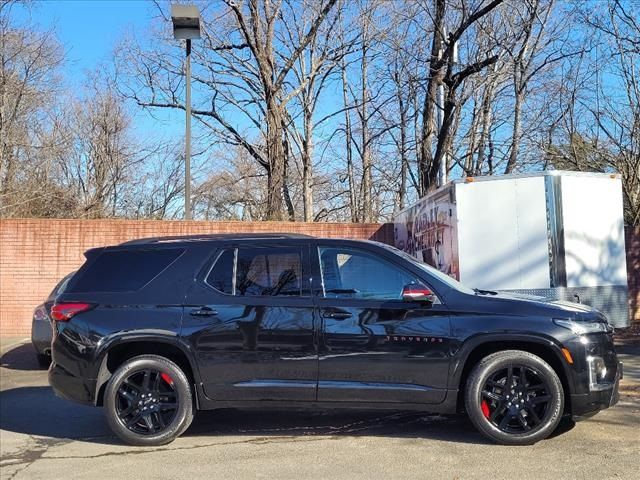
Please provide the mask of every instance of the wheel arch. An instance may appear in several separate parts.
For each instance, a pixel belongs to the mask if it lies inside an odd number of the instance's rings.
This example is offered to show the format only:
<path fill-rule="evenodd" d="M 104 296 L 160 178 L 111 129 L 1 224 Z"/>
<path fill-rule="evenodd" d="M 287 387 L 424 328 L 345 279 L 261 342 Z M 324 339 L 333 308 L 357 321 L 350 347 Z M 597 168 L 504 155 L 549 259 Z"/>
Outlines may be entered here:
<path fill-rule="evenodd" d="M 475 365 L 483 358 L 493 353 L 506 350 L 521 350 L 538 356 L 551 366 L 560 378 L 564 392 L 565 412 L 571 412 L 571 393 L 573 389 L 571 372 L 563 357 L 560 346 L 548 338 L 529 335 L 482 335 L 466 341 L 458 353 L 458 359 L 452 367 L 452 385 L 456 387 L 458 392 L 456 410 L 460 410 L 464 404 L 464 393 L 468 376 Z"/>
<path fill-rule="evenodd" d="M 137 335 L 131 338 L 123 337 L 114 339 L 103 346 L 99 355 L 100 366 L 96 383 L 95 400 L 96 406 L 102 406 L 107 383 L 118 367 L 131 358 L 141 355 L 150 354 L 158 355 L 169 359 L 182 369 L 192 385 L 197 385 L 200 380 L 199 371 L 193 354 L 188 346 L 179 341 L 178 337 L 166 335 L 155 335 L 143 336 Z M 198 389 L 194 387 L 193 392 L 197 406 L 198 402 L 197 395 Z"/>

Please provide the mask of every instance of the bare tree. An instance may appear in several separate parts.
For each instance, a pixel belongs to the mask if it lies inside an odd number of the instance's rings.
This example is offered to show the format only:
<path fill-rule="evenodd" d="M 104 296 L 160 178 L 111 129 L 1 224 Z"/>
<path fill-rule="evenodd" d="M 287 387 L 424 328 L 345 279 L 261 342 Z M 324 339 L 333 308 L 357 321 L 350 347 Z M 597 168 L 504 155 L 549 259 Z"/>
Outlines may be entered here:
<path fill-rule="evenodd" d="M 640 84 L 637 73 L 640 62 L 640 25 L 637 20 L 640 12 L 635 4 L 615 0 L 611 0 L 597 12 L 582 12 L 581 19 L 590 29 L 583 33 L 599 45 L 607 56 L 602 59 L 602 50 L 594 60 L 597 70 L 590 80 L 581 84 L 579 75 L 570 79 L 574 88 L 570 89 L 563 119 L 565 137 L 549 148 L 548 155 L 550 163 L 559 168 L 587 171 L 618 172 L 622 175 L 622 183 L 626 222 L 631 225 L 640 225 Z M 611 89 L 601 78 L 606 75 L 610 82 L 615 79 L 620 89 Z M 602 37 L 606 42 L 600 41 L 597 36 Z"/>
<path fill-rule="evenodd" d="M 349 205 L 350 217 L 352 222 L 358 222 L 360 208 L 358 195 L 356 195 L 357 189 L 354 169 L 353 150 L 353 133 L 351 115 L 351 109 L 352 103 L 349 96 L 349 84 L 347 78 L 347 66 L 344 57 L 341 62 L 341 77 L 342 95 L 345 119 L 344 129 L 345 137 L 346 176 L 348 183 Z"/>
<path fill-rule="evenodd" d="M 353 48 L 354 41 L 338 41 L 337 33 L 340 29 L 341 13 L 344 7 L 339 5 L 337 14 L 319 28 L 293 65 L 292 70 L 295 80 L 291 80 L 291 88 L 297 94 L 291 103 L 297 103 L 287 110 L 291 120 L 286 125 L 299 154 L 302 166 L 302 185 L 303 219 L 308 222 L 314 221 L 314 138 L 316 134 L 316 127 L 339 114 L 340 110 L 327 114 L 318 121 L 315 114 L 322 96 L 338 69 L 342 60 Z M 288 17 L 293 20 L 283 25 L 286 36 L 282 43 L 286 45 L 286 39 L 292 45 L 299 45 L 309 29 L 309 22 L 316 18 L 321 4 L 312 1 L 299 3 L 286 0 L 285 4 L 291 13 Z M 298 115 L 291 111 L 297 107 L 302 112 Z M 302 117 L 301 125 L 296 121 L 298 116 Z M 300 10 L 297 15 L 295 10 Z"/>
<path fill-rule="evenodd" d="M 626 223 L 640 224 L 640 29 L 638 5 L 627 0 L 580 3 L 533 0 L 218 0 L 201 4 L 203 36 L 192 53 L 194 137 L 193 201 L 195 218 L 251 220 L 384 221 L 418 197 L 436 188 L 441 165 L 453 177 L 558 168 L 622 174 Z M 89 74 L 86 90 L 71 90 L 60 75 L 65 55 L 54 33 L 34 24 L 30 4 L 11 0 L 0 0 L 0 216 L 46 216 L 180 218 L 183 189 L 181 139 L 170 130 L 147 136 L 133 124 L 141 105 L 150 116 L 183 110 L 184 51 L 171 35 L 166 3 L 156 2 L 157 16 L 147 37 L 122 39 L 128 46 L 119 50 L 115 69 L 102 67 L 108 75 Z"/>
<path fill-rule="evenodd" d="M 470 59 L 463 67 L 458 68 L 456 58 L 457 44 L 469 29 L 502 4 L 504 0 L 493 0 L 489 2 L 481 2 L 471 10 L 465 2 L 461 2 L 457 13 L 459 18 L 454 26 L 447 29 L 448 17 L 448 5 L 446 0 L 435 0 L 435 10 L 433 16 L 433 33 L 426 93 L 423 109 L 423 121 L 421 141 L 420 168 L 422 194 L 434 189 L 437 185 L 438 173 L 446 152 L 450 150 L 457 105 L 456 91 L 468 77 L 497 62 L 500 57 L 490 49 L 483 57 Z M 444 102 L 443 106 L 437 107 L 437 90 L 440 85 L 446 86 Z M 436 108 L 442 108 L 443 122 L 438 132 L 435 126 Z M 433 136 L 437 136 L 434 154 L 432 152 Z"/>
<path fill-rule="evenodd" d="M 298 43 L 289 45 L 289 56 L 277 42 L 276 31 L 280 31 L 285 20 L 281 1 L 255 0 L 240 2 L 225 0 L 227 9 L 204 21 L 205 39 L 204 48 L 196 59 L 200 68 L 194 68 L 194 80 L 209 90 L 209 108 L 194 108 L 193 114 L 209 127 L 222 130 L 222 135 L 232 144 L 241 145 L 265 169 L 267 176 L 267 219 L 284 220 L 284 198 L 286 186 L 286 143 L 285 132 L 287 104 L 297 92 L 287 90 L 287 82 L 292 69 L 329 15 L 338 0 L 325 0 L 309 23 L 308 31 L 298 39 Z M 150 107 L 185 108 L 178 98 L 181 63 L 172 52 L 160 53 L 136 50 L 132 56 L 125 58 L 124 64 L 135 61 L 134 70 L 130 72 L 138 82 L 129 92 L 141 105 Z M 261 132 L 263 144 L 256 145 L 249 136 L 245 135 L 220 111 L 231 107 L 246 117 L 252 126 Z M 206 118 L 212 118 L 216 125 L 207 124 Z M 145 88 L 144 96 L 137 90 L 141 87 Z M 307 86 L 305 81 L 298 89 Z"/>
<path fill-rule="evenodd" d="M 40 205 L 50 199 L 51 192 L 42 190 L 49 182 L 48 174 L 51 170 L 49 153 L 57 147 L 57 136 L 53 134 L 58 124 L 55 99 L 60 86 L 59 69 L 63 60 L 63 50 L 51 31 L 42 31 L 29 23 L 19 26 L 14 20 L 14 9 L 19 7 L 18 2 L 3 0 L 0 4 L 0 203 L 3 215 L 18 215 L 30 212 L 32 200 Z M 25 189 L 25 182 L 29 183 L 36 175 L 41 179 L 41 188 L 34 184 L 31 189 Z"/>
<path fill-rule="evenodd" d="M 566 25 L 560 13 L 552 20 L 552 14 L 554 10 L 554 0 L 528 0 L 521 5 L 516 6 L 515 10 L 516 22 L 514 31 L 517 42 L 515 48 L 506 48 L 511 61 L 512 68 L 514 101 L 513 112 L 513 125 L 509 157 L 504 172 L 512 173 L 518 162 L 518 156 L 522 139 L 522 120 L 523 106 L 529 97 L 528 90 L 533 79 L 537 76 L 547 73 L 557 62 L 580 53 L 583 48 L 574 47 L 567 39 L 566 30 Z"/>

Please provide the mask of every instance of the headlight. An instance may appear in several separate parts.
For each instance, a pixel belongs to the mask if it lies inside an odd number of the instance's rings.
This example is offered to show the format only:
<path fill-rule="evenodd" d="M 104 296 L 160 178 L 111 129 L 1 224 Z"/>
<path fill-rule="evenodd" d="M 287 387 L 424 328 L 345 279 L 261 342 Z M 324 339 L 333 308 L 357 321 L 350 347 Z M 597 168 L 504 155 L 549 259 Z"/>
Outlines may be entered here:
<path fill-rule="evenodd" d="M 572 331 L 574 334 L 579 335 L 594 333 L 609 332 L 610 328 L 607 323 L 597 322 L 576 322 L 571 320 L 561 319 L 553 319 L 554 323 L 559 326 L 566 328 Z"/>
<path fill-rule="evenodd" d="M 607 369 L 603 358 L 598 356 L 588 356 L 587 359 L 589 374 L 589 389 L 592 391 L 599 391 L 611 388 L 611 383 L 606 380 Z"/>

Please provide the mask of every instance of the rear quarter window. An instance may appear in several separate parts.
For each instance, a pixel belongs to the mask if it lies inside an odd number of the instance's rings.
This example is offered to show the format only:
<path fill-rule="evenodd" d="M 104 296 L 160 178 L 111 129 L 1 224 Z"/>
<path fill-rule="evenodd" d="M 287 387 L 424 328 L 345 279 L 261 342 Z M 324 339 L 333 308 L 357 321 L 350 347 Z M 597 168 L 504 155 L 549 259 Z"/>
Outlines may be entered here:
<path fill-rule="evenodd" d="M 184 249 L 151 249 L 149 250 L 132 250 L 110 251 L 103 252 L 74 283 L 67 291 L 73 293 L 96 292 L 129 292 L 141 289 L 175 261 L 184 251 Z"/>

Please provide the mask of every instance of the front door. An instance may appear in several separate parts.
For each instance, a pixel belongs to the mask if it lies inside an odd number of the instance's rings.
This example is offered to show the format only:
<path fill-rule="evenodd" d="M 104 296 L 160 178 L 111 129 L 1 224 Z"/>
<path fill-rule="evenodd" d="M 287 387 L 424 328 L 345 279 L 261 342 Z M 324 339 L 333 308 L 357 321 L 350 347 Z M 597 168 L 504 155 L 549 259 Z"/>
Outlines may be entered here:
<path fill-rule="evenodd" d="M 211 265 L 200 277 L 191 291 L 185 309 L 182 333 L 192 344 L 196 353 L 206 395 L 211 399 L 227 401 L 282 400 L 314 401 L 316 397 L 318 361 L 317 356 L 317 338 L 310 284 L 308 243 L 295 246 L 275 245 L 258 247 L 236 245 L 223 248 L 217 253 Z"/>
<path fill-rule="evenodd" d="M 320 243 L 311 251 L 315 267 L 314 277 L 322 280 L 315 286 L 316 302 L 322 322 L 322 333 L 319 346 L 319 372 L 318 401 L 365 402 L 440 403 L 445 399 L 449 359 L 447 338 L 451 329 L 446 307 L 437 300 L 431 304 L 402 300 L 402 288 L 408 284 L 422 283 L 413 275 L 391 260 L 383 258 L 377 252 L 358 247 L 344 247 Z"/>

